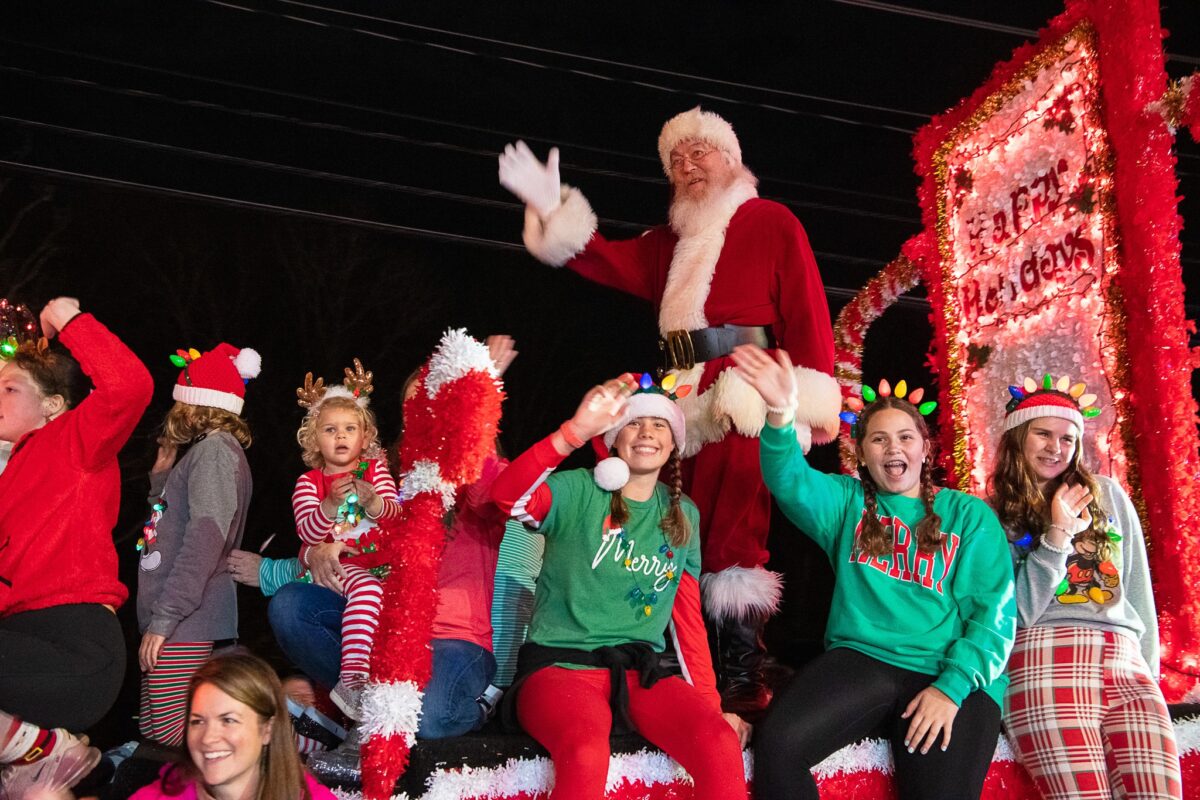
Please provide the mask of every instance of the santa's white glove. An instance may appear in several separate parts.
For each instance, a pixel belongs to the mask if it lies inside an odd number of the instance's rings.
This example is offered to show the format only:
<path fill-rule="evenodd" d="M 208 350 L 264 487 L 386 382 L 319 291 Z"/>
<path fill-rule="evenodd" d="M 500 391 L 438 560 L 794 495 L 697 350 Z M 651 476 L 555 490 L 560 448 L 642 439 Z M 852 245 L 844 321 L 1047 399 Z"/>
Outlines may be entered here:
<path fill-rule="evenodd" d="M 545 165 L 539 161 L 523 140 L 506 146 L 499 158 L 499 183 L 532 208 L 544 221 L 561 203 L 561 183 L 559 171 L 559 152 L 557 148 L 551 148 Z"/>

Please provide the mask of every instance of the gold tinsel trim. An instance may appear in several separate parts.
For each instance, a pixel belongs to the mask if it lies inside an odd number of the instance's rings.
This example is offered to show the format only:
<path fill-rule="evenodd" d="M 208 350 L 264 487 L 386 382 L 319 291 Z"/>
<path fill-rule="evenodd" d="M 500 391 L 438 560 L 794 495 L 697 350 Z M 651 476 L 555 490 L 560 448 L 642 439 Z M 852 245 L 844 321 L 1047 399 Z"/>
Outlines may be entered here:
<path fill-rule="evenodd" d="M 1095 28 L 1087 21 L 1083 21 L 1053 44 L 1047 46 L 1031 59 L 998 91 L 988 96 L 970 116 L 955 126 L 935 152 L 933 162 L 937 200 L 935 229 L 941 263 L 941 291 L 946 353 L 946 377 L 951 419 L 954 427 L 953 454 L 954 467 L 960 488 L 971 486 L 971 468 L 968 450 L 970 431 L 965 409 L 962 368 L 963 356 L 958 340 L 962 312 L 958 306 L 953 273 L 954 256 L 949 233 L 948 191 L 949 171 L 947 161 L 953 149 L 1024 89 L 1026 82 L 1066 55 L 1068 45 L 1079 44 L 1086 48 L 1093 63 L 1097 61 Z M 1106 245 L 1103 272 L 1107 287 L 1105 296 L 1111 327 L 1111 344 L 1101 344 L 1100 352 L 1114 397 L 1118 388 L 1123 396 L 1115 405 L 1127 470 L 1127 480 L 1140 512 L 1144 509 L 1133 437 L 1125 351 L 1125 311 L 1110 272 L 1118 262 Z M 1117 244 L 1114 204 L 1110 187 L 1112 180 L 1111 159 L 1102 122 L 1099 118 L 1099 84 L 1093 87 L 1097 100 L 1087 106 L 1088 129 L 1099 135 L 1087 142 L 1089 152 L 1095 154 L 1101 166 L 1098 171 L 1105 184 L 1100 199 L 1105 241 Z"/>

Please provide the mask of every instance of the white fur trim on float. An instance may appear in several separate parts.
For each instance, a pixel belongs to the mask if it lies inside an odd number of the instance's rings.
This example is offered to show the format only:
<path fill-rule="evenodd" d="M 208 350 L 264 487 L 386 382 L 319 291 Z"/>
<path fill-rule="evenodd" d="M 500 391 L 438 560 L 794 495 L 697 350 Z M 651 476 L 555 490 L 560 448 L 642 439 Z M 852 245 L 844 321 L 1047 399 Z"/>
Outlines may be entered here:
<path fill-rule="evenodd" d="M 1177 720 L 1174 723 L 1178 754 L 1181 758 L 1200 752 L 1200 715 Z"/>
<path fill-rule="evenodd" d="M 175 384 L 172 393 L 172 399 L 192 405 L 219 408 L 239 416 L 244 406 L 244 399 L 231 393 L 200 387 Z"/>
<path fill-rule="evenodd" d="M 563 184 L 562 191 L 562 204 L 543 221 L 532 208 L 526 207 L 523 240 L 529 253 L 543 263 L 557 267 L 562 266 L 582 251 L 598 228 L 598 219 L 585 197 L 578 189 Z"/>
<path fill-rule="evenodd" d="M 738 165 L 742 162 L 742 155 L 738 139 L 731 124 L 714 112 L 701 110 L 700 105 L 689 110 L 679 113 L 665 123 L 658 138 L 658 149 L 664 172 L 669 178 L 670 174 L 670 153 L 679 143 L 687 141 L 699 141 L 707 143 L 729 154 Z"/>
<path fill-rule="evenodd" d="M 424 383 L 424 387 L 428 397 L 433 398 L 440 390 L 443 385 L 454 382 L 472 371 L 486 372 L 493 378 L 497 377 L 496 368 L 486 345 L 469 336 L 463 328 L 446 330 L 429 362 L 429 370 Z"/>
<path fill-rule="evenodd" d="M 593 478 L 598 487 L 605 491 L 614 492 L 618 491 L 626 485 L 631 477 L 628 465 L 623 459 L 613 456 L 599 461 L 593 471 Z"/>
<path fill-rule="evenodd" d="M 257 378 L 261 371 L 262 359 L 260 354 L 255 350 L 251 348 L 242 348 L 233 360 L 234 365 L 237 370 L 239 375 L 243 380 L 247 380 Z"/>
<path fill-rule="evenodd" d="M 522 795 L 544 795 L 554 786 L 554 769 L 551 761 L 544 757 L 511 759 L 501 766 L 479 768 L 468 766 L 451 769 L 437 769 L 429 777 L 426 784 L 427 790 L 419 800 L 482 800 L 486 798 L 504 798 Z M 672 759 L 661 752 L 644 749 L 635 753 L 611 755 L 606 779 L 605 794 L 615 792 L 626 784 L 648 786 L 678 784 L 687 785 L 692 783 L 691 777 Z M 333 789 L 334 794 L 342 800 L 363 800 L 361 792 Z M 752 754 L 743 750 L 743 774 L 748 781 L 752 776 Z M 407 794 L 394 795 L 392 800 L 409 800 Z"/>
<path fill-rule="evenodd" d="M 702 574 L 700 579 L 702 602 L 706 614 L 716 622 L 750 616 L 769 615 L 778 610 L 783 588 L 782 575 L 761 567 L 749 568 L 735 566 L 716 572 Z"/>
<path fill-rule="evenodd" d="M 709 327 L 704 309 L 719 258 L 725 242 L 725 234 L 732 217 L 744 203 L 758 195 L 754 182 L 738 180 L 713 201 L 716 205 L 702 230 L 688 233 L 672 226 L 679 238 L 674 250 L 659 308 L 659 330 L 662 335 L 678 330 L 694 330 Z"/>
<path fill-rule="evenodd" d="M 427 460 L 418 460 L 402 477 L 399 495 L 402 501 L 406 501 L 423 492 L 433 492 L 439 494 L 443 505 L 447 510 L 453 506 L 455 501 L 456 488 L 454 484 L 444 480 L 440 472 L 440 467 L 436 462 Z"/>
<path fill-rule="evenodd" d="M 423 694 L 416 684 L 410 680 L 401 682 L 369 683 L 364 688 L 361 699 L 361 709 L 362 715 L 361 730 L 363 737 L 401 735 L 410 749 L 415 745 L 415 733 L 419 725 Z"/>
<path fill-rule="evenodd" d="M 797 365 L 794 369 L 797 384 L 799 401 L 796 411 L 796 427 L 798 432 L 801 424 L 812 428 L 812 440 L 819 445 L 833 441 L 838 437 L 840 425 L 839 415 L 843 400 L 839 385 L 833 377 L 823 372 Z"/>

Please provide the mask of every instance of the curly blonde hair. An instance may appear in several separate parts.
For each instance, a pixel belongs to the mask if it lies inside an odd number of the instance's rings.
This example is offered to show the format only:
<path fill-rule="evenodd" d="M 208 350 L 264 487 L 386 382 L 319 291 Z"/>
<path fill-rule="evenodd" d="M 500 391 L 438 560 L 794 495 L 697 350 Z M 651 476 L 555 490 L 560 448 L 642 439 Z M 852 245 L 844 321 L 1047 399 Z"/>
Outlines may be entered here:
<path fill-rule="evenodd" d="M 297 432 L 297 440 L 302 449 L 302 460 L 309 467 L 319 469 L 325 467 L 325 460 L 321 454 L 317 438 L 320 417 L 327 410 L 347 410 L 358 414 L 363 430 L 363 458 L 380 459 L 384 457 L 379 441 L 379 432 L 375 416 L 369 407 L 361 407 L 352 397 L 334 396 L 324 400 L 314 407 L 306 414 Z"/>
<path fill-rule="evenodd" d="M 217 430 L 229 431 L 244 449 L 250 447 L 253 439 L 248 425 L 241 417 L 226 410 L 207 406 L 202 406 L 176 401 L 165 417 L 160 434 L 157 440 L 160 445 L 178 447 L 188 444 L 202 434 Z"/>

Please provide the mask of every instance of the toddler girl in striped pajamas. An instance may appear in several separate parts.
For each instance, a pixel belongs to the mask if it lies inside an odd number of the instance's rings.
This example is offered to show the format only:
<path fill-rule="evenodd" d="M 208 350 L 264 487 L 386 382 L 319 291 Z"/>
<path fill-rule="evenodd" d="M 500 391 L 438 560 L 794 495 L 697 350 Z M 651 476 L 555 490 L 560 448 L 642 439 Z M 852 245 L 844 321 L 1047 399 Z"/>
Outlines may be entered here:
<path fill-rule="evenodd" d="M 380 611 L 382 591 L 381 580 L 388 570 L 378 546 L 384 531 L 377 523 L 397 518 L 400 508 L 396 484 L 389 472 L 379 444 L 375 418 L 368 406 L 372 377 L 355 358 L 353 371 L 347 367 L 344 383 L 326 388 L 319 378 L 314 385 L 310 372 L 298 392 L 300 406 L 308 409 L 297 435 L 305 464 L 312 468 L 298 478 L 292 500 L 298 535 L 302 541 L 300 564 L 307 568 L 310 547 L 335 548 L 339 557 L 336 569 L 329 574 L 309 573 L 311 581 L 344 595 L 347 602 L 342 620 L 340 677 L 330 697 L 349 718 L 359 720 L 358 695 L 368 676 L 370 654 Z"/>
<path fill-rule="evenodd" d="M 1106 800 L 1113 797 L 1166 800 L 1182 797 L 1179 757 L 1172 724 L 1157 680 L 1159 661 L 1157 620 L 1141 524 L 1130 498 L 1115 480 L 1091 474 L 1081 460 L 1084 419 L 1099 413 L 1084 385 L 1046 375 L 1040 383 L 1027 378 L 1023 387 L 1013 386 L 990 488 L 990 500 L 1009 537 L 1014 561 L 1018 628 L 1008 668 L 1010 683 L 1005 699 L 1004 722 L 1009 738 L 1045 799 Z"/>
<path fill-rule="evenodd" d="M 239 631 L 235 585 L 225 565 L 230 552 L 241 544 L 252 490 L 251 473 L 243 450 L 251 444 L 250 430 L 241 416 L 246 382 L 259 373 L 260 356 L 249 348 L 238 349 L 224 343 L 202 355 L 196 350 L 178 351 L 171 360 L 182 369 L 173 391 L 174 405 L 167 414 L 158 440 L 159 454 L 150 475 L 150 515 L 137 546 L 140 553 L 137 600 L 139 627 L 142 634 L 138 655 L 142 673 L 139 726 L 143 737 L 172 747 L 183 740 L 187 688 L 191 677 L 215 650 L 235 643 Z"/>

